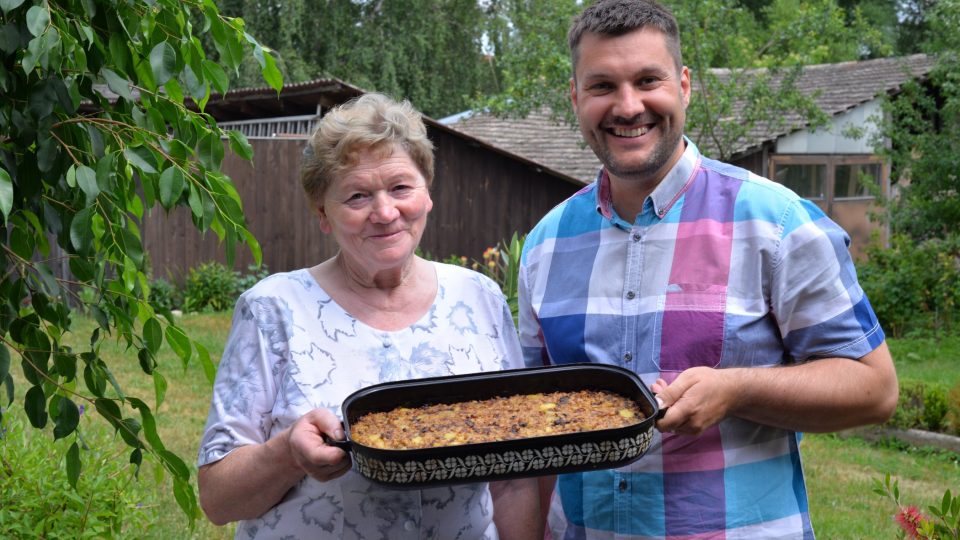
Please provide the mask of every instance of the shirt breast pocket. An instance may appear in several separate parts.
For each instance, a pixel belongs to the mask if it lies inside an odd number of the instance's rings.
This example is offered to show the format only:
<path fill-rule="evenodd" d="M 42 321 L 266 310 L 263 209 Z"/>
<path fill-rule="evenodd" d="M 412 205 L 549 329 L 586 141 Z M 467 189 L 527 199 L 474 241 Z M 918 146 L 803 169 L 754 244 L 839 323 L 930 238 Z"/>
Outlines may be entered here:
<path fill-rule="evenodd" d="M 718 367 L 722 360 L 727 297 L 726 285 L 694 283 L 675 283 L 668 285 L 665 293 L 658 300 L 656 336 L 660 339 L 660 353 L 658 357 L 658 367 L 661 372 L 678 372 L 697 366 Z"/>

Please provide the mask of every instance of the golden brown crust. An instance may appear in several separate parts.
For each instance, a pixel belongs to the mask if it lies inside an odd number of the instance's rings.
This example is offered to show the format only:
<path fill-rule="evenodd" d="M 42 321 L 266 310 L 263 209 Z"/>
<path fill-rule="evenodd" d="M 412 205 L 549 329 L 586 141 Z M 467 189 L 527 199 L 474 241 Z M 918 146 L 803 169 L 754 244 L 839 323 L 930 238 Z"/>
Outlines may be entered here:
<path fill-rule="evenodd" d="M 351 438 L 356 442 L 373 448 L 402 450 L 508 440 L 623 427 L 641 422 L 645 418 L 636 402 L 614 393 L 603 391 L 583 390 L 579 391 L 529 394 L 445 404 L 427 405 L 415 408 L 399 407 L 390 411 L 372 413 L 362 416 L 351 427 Z"/>

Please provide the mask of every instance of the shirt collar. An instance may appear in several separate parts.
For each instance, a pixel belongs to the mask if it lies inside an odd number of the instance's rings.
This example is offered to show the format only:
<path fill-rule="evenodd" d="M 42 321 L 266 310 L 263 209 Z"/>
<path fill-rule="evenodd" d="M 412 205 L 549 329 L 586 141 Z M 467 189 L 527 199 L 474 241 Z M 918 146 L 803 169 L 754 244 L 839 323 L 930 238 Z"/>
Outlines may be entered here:
<path fill-rule="evenodd" d="M 700 152 L 693 142 L 684 136 L 686 147 L 681 157 L 649 196 L 648 200 L 657 216 L 663 218 L 672 206 L 680 197 L 692 180 L 701 158 Z M 597 176 L 597 210 L 605 219 L 614 220 L 615 214 L 613 207 L 610 180 L 605 168 L 601 168 Z M 648 202 L 644 200 L 644 207 L 648 208 Z"/>

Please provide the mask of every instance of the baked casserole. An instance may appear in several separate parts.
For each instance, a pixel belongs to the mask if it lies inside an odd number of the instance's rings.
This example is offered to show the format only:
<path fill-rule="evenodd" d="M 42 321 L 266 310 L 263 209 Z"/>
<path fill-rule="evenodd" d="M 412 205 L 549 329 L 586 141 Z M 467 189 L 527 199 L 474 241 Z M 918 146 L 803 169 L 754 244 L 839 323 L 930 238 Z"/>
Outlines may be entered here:
<path fill-rule="evenodd" d="M 501 441 L 625 427 L 642 422 L 645 418 L 636 402 L 618 394 L 602 390 L 579 390 L 513 395 L 451 403 L 430 404 L 418 407 L 399 407 L 383 412 L 372 412 L 360 417 L 351 427 L 351 438 L 356 442 L 372 448 L 395 450 L 404 450 Z"/>

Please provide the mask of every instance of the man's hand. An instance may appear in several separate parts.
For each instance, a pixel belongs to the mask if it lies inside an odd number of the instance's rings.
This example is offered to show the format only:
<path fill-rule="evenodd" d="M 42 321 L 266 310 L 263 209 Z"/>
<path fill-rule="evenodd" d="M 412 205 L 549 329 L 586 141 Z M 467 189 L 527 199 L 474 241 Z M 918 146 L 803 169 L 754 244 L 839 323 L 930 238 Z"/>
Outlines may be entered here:
<path fill-rule="evenodd" d="M 655 425 L 661 432 L 670 432 L 687 435 L 698 435 L 708 428 L 718 423 L 727 416 L 733 407 L 736 396 L 735 384 L 724 370 L 702 367 L 696 367 L 684 371 L 669 385 L 664 379 L 657 379 L 651 388 L 667 410 L 664 416 Z"/>

